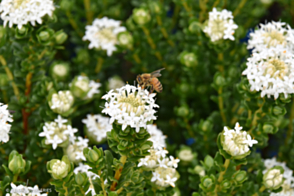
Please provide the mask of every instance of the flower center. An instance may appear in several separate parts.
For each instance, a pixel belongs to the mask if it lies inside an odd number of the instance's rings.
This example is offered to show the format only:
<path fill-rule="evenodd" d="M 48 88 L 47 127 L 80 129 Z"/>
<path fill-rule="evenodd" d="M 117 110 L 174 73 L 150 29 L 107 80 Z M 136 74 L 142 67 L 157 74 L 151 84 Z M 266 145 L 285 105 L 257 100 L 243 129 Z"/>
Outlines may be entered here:
<path fill-rule="evenodd" d="M 283 44 L 285 41 L 285 37 L 281 32 L 274 30 L 273 31 L 264 33 L 263 35 L 265 38 L 264 42 L 267 46 L 268 48 L 278 45 L 283 45 Z"/>
<path fill-rule="evenodd" d="M 53 166 L 52 168 L 57 175 L 59 175 L 63 173 L 66 166 L 65 162 L 61 161 L 58 160 Z"/>
<path fill-rule="evenodd" d="M 272 77 L 277 78 L 277 77 L 281 79 L 287 74 L 288 70 L 286 65 L 284 61 L 278 60 L 280 59 L 274 58 L 276 59 L 272 59 L 265 63 L 265 75 L 268 74 Z"/>
<path fill-rule="evenodd" d="M 140 96 L 134 97 L 136 96 L 132 93 L 127 96 L 126 95 L 118 97 L 118 102 L 120 105 L 119 107 L 122 111 L 125 107 L 127 113 L 131 114 L 130 113 L 132 112 L 136 114 L 138 116 L 142 114 L 145 110 L 145 103 L 141 100 Z"/>
<path fill-rule="evenodd" d="M 111 43 L 116 44 L 117 40 L 117 38 L 116 34 L 113 33 L 113 29 L 115 28 L 112 27 L 106 27 L 108 28 L 104 28 L 98 31 L 95 35 L 95 37 L 101 41 L 103 43 L 108 44 L 106 43 Z"/>
<path fill-rule="evenodd" d="M 66 75 L 67 71 L 66 67 L 65 67 L 62 65 L 55 65 L 53 69 L 54 73 L 60 76 L 62 76 Z"/>
<path fill-rule="evenodd" d="M 211 29 L 213 34 L 220 34 L 222 36 L 224 31 L 226 30 L 225 23 L 225 21 L 220 19 L 216 19 L 214 20 L 210 22 L 212 22 L 211 25 Z"/>
<path fill-rule="evenodd" d="M 14 0 L 13 3 L 13 7 L 16 9 L 20 8 L 20 7 L 29 2 L 29 0 Z"/>

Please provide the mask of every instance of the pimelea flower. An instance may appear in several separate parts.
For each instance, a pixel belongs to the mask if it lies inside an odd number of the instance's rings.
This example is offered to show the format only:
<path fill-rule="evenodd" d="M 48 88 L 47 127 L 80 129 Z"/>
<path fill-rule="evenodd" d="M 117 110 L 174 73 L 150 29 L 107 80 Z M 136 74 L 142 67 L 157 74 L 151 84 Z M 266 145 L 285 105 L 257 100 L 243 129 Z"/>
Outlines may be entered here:
<path fill-rule="evenodd" d="M 294 57 L 292 53 L 285 49 L 281 47 L 277 47 L 275 48 L 265 49 L 259 53 L 253 53 L 252 57 L 248 58 L 246 63 L 247 67 L 242 74 L 247 76 L 247 78 L 251 86 L 250 89 L 251 90 L 261 91 L 261 97 L 264 97 L 266 94 L 269 98 L 272 94 L 276 100 L 282 92 L 286 97 L 290 94 L 294 92 L 294 88 L 293 84 L 294 78 Z"/>
<path fill-rule="evenodd" d="M 58 146 L 63 147 L 67 146 L 68 142 L 70 138 L 74 138 L 74 132 L 75 134 L 78 130 L 74 128 L 73 129 L 71 125 L 64 124 L 68 121 L 64 119 L 62 119 L 59 115 L 58 118 L 53 122 L 46 122 L 44 126 L 43 127 L 43 132 L 39 133 L 40 138 L 41 137 L 46 137 L 45 144 L 48 144 L 46 145 L 52 144 L 52 148 L 55 150 L 57 147 Z"/>
<path fill-rule="evenodd" d="M 7 123 L 13 121 L 12 117 L 7 109 L 8 106 L 1 103 L 0 104 L 0 142 L 5 142 L 5 143 L 9 141 L 9 134 L 11 127 L 11 125 Z"/>
<path fill-rule="evenodd" d="M 68 112 L 71 108 L 74 102 L 74 98 L 71 92 L 69 91 L 60 91 L 57 93 L 52 94 L 51 99 L 50 101 L 49 99 L 49 105 L 51 109 L 55 112 L 59 114 L 62 114 Z"/>
<path fill-rule="evenodd" d="M 70 85 L 71 87 L 71 91 L 74 95 L 75 96 L 82 99 L 90 99 L 92 98 L 94 94 L 96 94 L 100 92 L 98 89 L 101 85 L 100 83 L 96 83 L 95 81 L 91 80 L 86 76 L 76 76 L 73 81 Z"/>
<path fill-rule="evenodd" d="M 111 56 L 114 50 L 115 52 L 117 48 L 114 46 L 119 43 L 117 39 L 117 35 L 121 32 L 126 31 L 125 27 L 120 26 L 120 21 L 118 21 L 111 19 L 106 18 L 108 17 L 102 17 L 104 18 L 94 20 L 92 25 L 88 26 L 86 26 L 86 32 L 84 38 L 83 36 L 83 40 L 87 40 L 90 41 L 89 48 L 100 48 L 107 51 L 107 56 Z"/>
<path fill-rule="evenodd" d="M 52 16 L 52 14 L 55 8 L 52 0 L 2 0 L 0 4 L 0 8 L 1 18 L 4 22 L 4 26 L 6 26 L 8 22 L 9 24 L 10 29 L 13 25 L 13 24 L 17 25 L 17 26 L 20 30 L 24 24 L 25 25 L 29 23 L 31 23 L 34 27 L 37 21 L 40 24 L 42 24 L 42 17 L 46 15 Z"/>
<path fill-rule="evenodd" d="M 135 128 L 138 133 L 141 127 L 146 128 L 146 124 L 152 120 L 156 120 L 156 116 L 154 114 L 157 112 L 153 109 L 159 107 L 155 102 L 154 97 L 156 94 L 154 93 L 150 94 L 145 88 L 145 90 L 138 87 L 132 86 L 127 84 L 121 88 L 116 90 L 116 93 L 112 90 L 101 98 L 106 100 L 105 107 L 102 111 L 102 113 L 105 113 L 111 116 L 110 123 L 116 122 L 122 125 L 122 130 L 125 130 L 127 126 Z"/>
<path fill-rule="evenodd" d="M 270 169 L 276 166 L 279 166 L 283 168 L 284 170 L 283 176 L 284 180 L 283 184 L 282 185 L 282 191 L 277 193 L 272 192 L 271 191 L 270 196 L 290 196 L 294 195 L 294 182 L 293 171 L 287 167 L 285 163 L 277 162 L 275 157 L 271 159 L 265 159 L 264 162 L 264 166 L 267 168 L 263 171 L 263 175 L 264 174 Z"/>
<path fill-rule="evenodd" d="M 40 190 L 36 184 L 34 187 L 30 187 L 22 185 L 18 185 L 17 187 L 14 183 L 11 183 L 11 188 L 10 193 L 12 194 L 7 193 L 6 196 L 26 196 L 24 195 L 32 196 L 36 196 L 34 195 L 41 196 L 46 196 L 49 194 L 45 193 L 41 193 L 43 192 L 41 188 Z"/>
<path fill-rule="evenodd" d="M 112 130 L 112 126 L 109 122 L 109 118 L 108 117 L 104 117 L 98 114 L 99 115 L 87 115 L 87 119 L 83 119 L 82 121 L 86 126 L 86 127 L 85 131 L 90 140 L 94 143 L 99 143 L 103 142 L 106 138 L 106 133 Z"/>
<path fill-rule="evenodd" d="M 156 125 L 147 125 L 147 130 L 151 136 L 152 137 L 147 140 L 154 142 L 153 143 L 153 148 L 156 149 L 161 149 L 165 147 L 166 147 L 166 143 L 165 141 L 166 137 L 167 136 L 163 135 L 162 131 L 158 129 Z"/>
<path fill-rule="evenodd" d="M 246 156 L 250 153 L 249 147 L 252 147 L 253 144 L 257 144 L 258 143 L 256 140 L 252 139 L 250 135 L 245 131 L 241 131 L 243 127 L 240 127 L 238 122 L 237 122 L 234 129 L 229 130 L 227 127 L 224 127 L 224 133 L 223 131 L 221 140 L 223 148 L 227 153 L 236 158 L 242 158 Z"/>
<path fill-rule="evenodd" d="M 273 190 L 278 189 L 283 183 L 283 173 L 280 169 L 276 169 L 275 167 L 270 169 L 264 174 L 263 179 L 263 184 L 264 184 L 266 188 Z"/>
<path fill-rule="evenodd" d="M 260 24 L 260 28 L 250 33 L 250 39 L 249 39 L 247 48 L 250 49 L 255 49 L 252 51 L 256 52 L 260 52 L 264 50 L 265 49 L 278 46 L 281 46 L 285 48 L 291 48 L 291 45 L 293 45 L 294 41 L 292 38 L 293 37 L 293 33 L 289 25 L 285 25 L 287 24 L 283 22 L 275 22 L 273 21 L 266 24 Z"/>
<path fill-rule="evenodd" d="M 83 149 L 88 147 L 88 145 L 89 139 L 85 139 L 79 136 L 80 137 L 76 137 L 70 138 L 70 143 L 66 150 L 66 153 L 70 161 L 75 162 L 73 163 L 78 163 L 82 161 L 86 161 L 86 157 L 85 159 L 83 152 Z"/>
<path fill-rule="evenodd" d="M 211 39 L 212 43 L 213 42 L 223 39 L 226 39 L 235 40 L 234 36 L 233 35 L 238 26 L 234 23 L 233 18 L 232 12 L 225 9 L 221 11 L 217 11 L 217 10 L 218 9 L 214 8 L 213 9 L 209 14 L 209 18 L 206 25 L 203 30 Z"/>

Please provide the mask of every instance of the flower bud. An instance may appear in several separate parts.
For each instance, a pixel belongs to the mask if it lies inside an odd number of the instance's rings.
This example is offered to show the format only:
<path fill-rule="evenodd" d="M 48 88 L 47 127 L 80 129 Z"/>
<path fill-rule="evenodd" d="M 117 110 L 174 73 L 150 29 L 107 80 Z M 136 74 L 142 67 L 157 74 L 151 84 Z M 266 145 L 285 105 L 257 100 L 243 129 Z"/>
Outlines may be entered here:
<path fill-rule="evenodd" d="M 55 40 L 57 44 L 62 44 L 67 40 L 68 36 L 65 32 L 61 31 L 58 31 L 55 35 Z"/>
<path fill-rule="evenodd" d="M 99 155 L 99 151 L 95 146 L 94 149 L 91 149 L 85 148 L 83 152 L 85 157 L 86 157 L 86 160 L 90 162 L 94 162 L 93 163 L 97 161 L 100 157 Z"/>
<path fill-rule="evenodd" d="M 108 90 L 110 90 L 120 88 L 125 85 L 125 84 L 119 76 L 115 76 L 109 79 L 108 80 Z"/>
<path fill-rule="evenodd" d="M 197 57 L 194 53 L 190 52 L 190 53 L 186 51 L 183 52 L 179 55 L 180 61 L 182 64 L 188 67 L 192 67 L 197 66 L 198 62 Z"/>
<path fill-rule="evenodd" d="M 280 166 L 275 166 L 266 172 L 263 177 L 263 182 L 264 186 L 268 189 L 274 190 L 280 188 L 280 187 L 283 183 L 283 177 L 284 169 Z"/>
<path fill-rule="evenodd" d="M 70 89 L 74 96 L 81 99 L 85 98 L 90 89 L 89 85 L 90 81 L 88 77 L 84 76 L 76 76 L 73 80 L 71 84 L 71 85 Z"/>
<path fill-rule="evenodd" d="M 202 30 L 202 26 L 199 22 L 195 21 L 191 23 L 190 24 L 188 28 L 190 32 L 195 34 L 196 33 L 200 33 Z"/>
<path fill-rule="evenodd" d="M 151 19 L 151 17 L 147 9 L 141 8 L 136 8 L 133 10 L 133 14 L 132 16 L 134 21 L 139 25 L 144 25 L 150 21 Z"/>
<path fill-rule="evenodd" d="M 263 5 L 268 6 L 272 4 L 273 2 L 273 0 L 260 0 L 262 4 L 265 4 Z"/>
<path fill-rule="evenodd" d="M 265 123 L 262 127 L 263 132 L 268 134 L 272 134 L 276 133 L 277 129 L 277 128 L 273 126 L 273 125 L 269 123 Z"/>
<path fill-rule="evenodd" d="M 204 190 L 205 191 L 213 190 L 215 186 L 215 178 L 212 174 L 211 176 L 206 176 L 201 179 L 201 181 L 200 188 Z"/>
<path fill-rule="evenodd" d="M 178 156 L 181 161 L 181 162 L 185 163 L 189 163 L 190 162 L 194 159 L 196 158 L 197 154 L 192 152 L 192 149 L 190 147 L 186 146 L 182 146 L 178 153 Z"/>
<path fill-rule="evenodd" d="M 222 181 L 220 187 L 221 185 L 221 189 L 229 189 L 232 185 L 232 183 L 228 180 L 226 179 Z"/>
<path fill-rule="evenodd" d="M 70 71 L 69 64 L 67 63 L 59 62 L 61 63 L 55 62 L 57 63 L 52 64 L 50 68 L 50 72 L 52 77 L 60 81 L 61 81 L 65 80 L 68 76 Z"/>
<path fill-rule="evenodd" d="M 225 78 L 221 75 L 217 75 L 214 79 L 214 83 L 218 86 L 220 87 L 224 86 L 226 82 Z"/>
<path fill-rule="evenodd" d="M 15 37 L 18 39 L 22 39 L 23 38 L 27 35 L 28 31 L 29 28 L 28 28 L 24 26 L 22 26 L 21 29 L 17 28 L 16 29 Z"/>
<path fill-rule="evenodd" d="M 64 115 L 69 115 L 69 111 L 70 113 L 72 110 L 72 106 L 74 102 L 74 98 L 71 92 L 69 91 L 59 91 L 57 94 L 52 88 L 50 94 L 49 92 L 48 101 L 49 99 L 48 103 L 51 109 L 56 113 Z"/>
<path fill-rule="evenodd" d="M 176 112 L 178 116 L 182 116 L 183 117 L 188 116 L 189 112 L 189 110 L 187 106 L 182 106 L 178 108 L 177 107 Z"/>
<path fill-rule="evenodd" d="M 274 106 L 272 110 L 272 114 L 276 116 L 280 116 L 285 115 L 287 111 L 286 111 L 285 107 L 275 106 Z"/>
<path fill-rule="evenodd" d="M 46 27 L 44 26 L 40 28 L 36 33 L 37 38 L 39 43 L 45 45 L 49 45 L 50 43 L 50 41 L 54 34 L 54 30 Z"/>
<path fill-rule="evenodd" d="M 120 32 L 118 35 L 118 41 L 121 46 L 126 48 L 131 49 L 133 48 L 133 38 L 131 34 L 129 32 L 125 31 L 124 32 Z"/>
<path fill-rule="evenodd" d="M 205 171 L 204 167 L 197 165 L 194 169 L 195 172 L 200 176 L 205 176 Z"/>
<path fill-rule="evenodd" d="M 66 155 L 62 157 L 62 160 L 54 159 L 48 162 L 47 163 L 47 169 L 50 174 L 51 172 L 52 177 L 55 179 L 62 179 L 66 177 L 70 171 L 71 169 L 71 164 L 67 156 Z"/>
<path fill-rule="evenodd" d="M 78 172 L 75 176 L 75 182 L 79 185 L 83 185 L 88 179 L 87 174 L 86 173 L 82 173 Z"/>
<path fill-rule="evenodd" d="M 200 124 L 200 127 L 204 133 L 205 132 L 211 130 L 212 126 L 212 123 L 208 120 L 204 121 L 203 120 Z"/>
<path fill-rule="evenodd" d="M 46 31 L 41 31 L 39 34 L 39 36 L 40 40 L 45 41 L 45 42 L 49 40 L 50 36 L 50 34 Z"/>
<path fill-rule="evenodd" d="M 204 163 L 207 168 L 209 168 L 213 167 L 214 163 L 214 159 L 209 155 L 207 155 L 204 160 Z"/>
<path fill-rule="evenodd" d="M 27 162 L 23 159 L 21 154 L 19 154 L 15 151 L 14 151 L 10 154 L 9 159 L 8 167 L 13 174 L 20 174 L 20 173 L 25 171 L 26 163 Z"/>
<path fill-rule="evenodd" d="M 246 180 L 247 180 L 247 175 L 246 171 L 242 171 L 240 170 L 236 172 L 235 173 L 233 176 L 233 180 L 236 181 L 237 184 L 241 184 L 242 183 Z"/>

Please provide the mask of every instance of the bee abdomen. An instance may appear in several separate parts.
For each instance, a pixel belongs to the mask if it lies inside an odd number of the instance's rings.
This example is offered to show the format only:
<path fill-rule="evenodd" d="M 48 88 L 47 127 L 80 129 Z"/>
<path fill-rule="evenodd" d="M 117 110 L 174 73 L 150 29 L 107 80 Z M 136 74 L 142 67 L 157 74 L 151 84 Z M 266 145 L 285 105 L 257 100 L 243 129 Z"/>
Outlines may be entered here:
<path fill-rule="evenodd" d="M 158 92 L 162 92 L 163 88 L 162 85 L 158 79 L 156 79 L 156 81 L 154 83 L 154 89 Z"/>

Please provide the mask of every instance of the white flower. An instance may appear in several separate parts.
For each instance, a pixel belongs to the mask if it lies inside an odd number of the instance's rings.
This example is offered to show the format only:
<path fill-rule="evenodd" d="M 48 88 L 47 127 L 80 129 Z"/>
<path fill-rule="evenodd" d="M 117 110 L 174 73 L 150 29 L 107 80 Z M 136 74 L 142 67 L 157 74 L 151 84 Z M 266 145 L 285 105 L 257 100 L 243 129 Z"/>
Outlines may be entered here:
<path fill-rule="evenodd" d="M 58 144 L 60 144 L 64 141 L 61 139 L 56 135 L 54 135 L 53 139 L 49 139 L 47 140 L 49 144 L 50 142 L 52 144 L 52 148 L 55 150 L 57 148 Z"/>
<path fill-rule="evenodd" d="M 161 149 L 166 147 L 166 143 L 165 141 L 166 137 L 167 136 L 163 135 L 162 131 L 158 129 L 156 125 L 147 125 L 147 130 L 151 136 L 152 137 L 147 140 L 154 142 L 153 143 L 153 148 L 156 149 Z"/>
<path fill-rule="evenodd" d="M 105 140 L 106 138 L 107 132 L 111 131 L 112 127 L 113 126 L 109 123 L 109 119 L 108 117 L 104 117 L 98 114 L 96 115 L 92 115 L 88 114 L 87 117 L 87 119 L 83 119 L 82 121 L 86 126 L 86 133 L 87 135 L 90 139 L 92 141 L 95 143 L 99 143 Z"/>
<path fill-rule="evenodd" d="M 264 49 L 259 53 L 253 53 L 253 56 L 247 59 L 247 67 L 242 74 L 247 76 L 247 78 L 251 86 L 250 89 L 251 90 L 261 91 L 261 97 L 264 97 L 266 94 L 269 98 L 272 94 L 276 100 L 282 92 L 285 97 L 294 92 L 294 84 L 293 86 L 294 78 L 294 57 L 292 53 L 285 49 L 281 47 L 275 47 L 277 48 Z"/>
<path fill-rule="evenodd" d="M 125 31 L 126 31 L 126 28 L 120 26 L 120 21 L 118 21 L 111 19 L 106 18 L 108 17 L 102 17 L 104 18 L 94 20 L 92 25 L 88 26 L 86 26 L 86 30 L 85 35 L 82 40 L 86 40 L 90 41 L 89 48 L 100 48 L 107 51 L 107 56 L 111 56 L 113 52 L 117 49 L 115 45 L 118 44 L 117 37 L 118 33 Z"/>
<path fill-rule="evenodd" d="M 69 91 L 59 91 L 58 93 L 54 93 L 52 96 L 50 102 L 49 100 L 49 105 L 52 110 L 57 113 L 63 113 L 69 111 L 74 102 L 74 98 L 71 92 Z"/>
<path fill-rule="evenodd" d="M 159 155 L 163 158 L 165 158 L 166 154 L 168 154 L 168 151 L 164 149 L 159 149 L 156 153 L 156 155 Z"/>
<path fill-rule="evenodd" d="M 176 182 L 178 178 L 176 176 L 176 170 L 173 168 L 166 167 L 168 168 L 161 167 L 157 167 L 154 172 L 152 172 L 153 175 L 151 179 L 151 182 L 153 182 L 157 185 L 161 187 L 166 187 L 170 185 L 174 187 L 175 185 L 175 180 Z"/>
<path fill-rule="evenodd" d="M 5 143 L 9 141 L 9 134 L 11 127 L 11 125 L 7 123 L 14 121 L 13 120 L 12 117 L 7 109 L 8 106 L 1 103 L 0 104 L 0 142 L 5 142 Z"/>
<path fill-rule="evenodd" d="M 102 111 L 102 113 L 105 113 L 111 116 L 110 122 L 117 120 L 118 123 L 123 125 L 123 130 L 128 126 L 133 127 L 131 128 L 136 128 L 136 132 L 139 132 L 141 127 L 146 128 L 146 123 L 152 120 L 156 120 L 156 116 L 153 115 L 157 112 L 152 108 L 159 107 L 159 106 L 155 104 L 155 100 L 153 98 L 154 95 L 150 94 L 146 89 L 144 90 L 139 87 L 132 86 L 127 84 L 123 87 L 117 90 L 116 92 L 112 91 L 102 97 L 102 98 L 107 100 L 105 107 Z"/>
<path fill-rule="evenodd" d="M 234 23 L 233 18 L 232 12 L 227 10 L 217 11 L 216 8 L 212 8 L 214 9 L 209 13 L 209 18 L 207 24 L 204 29 L 203 31 L 210 37 L 212 42 L 218 41 L 218 40 L 222 39 L 226 39 L 235 40 L 234 36 L 233 35 L 238 26 Z"/>
<path fill-rule="evenodd" d="M 139 167 L 144 166 L 148 166 L 148 162 L 147 162 L 149 158 L 150 157 L 145 157 L 147 158 L 141 158 L 139 163 L 138 166 Z"/>
<path fill-rule="evenodd" d="M 49 194 L 45 193 L 42 193 L 42 192 L 41 188 L 40 191 L 37 185 L 36 185 L 33 187 L 29 187 L 22 185 L 17 186 L 13 183 L 11 183 L 11 187 L 12 189 L 10 191 L 11 194 L 7 193 L 6 196 L 27 196 L 25 195 L 32 196 L 46 196 Z"/>
<path fill-rule="evenodd" d="M 272 188 L 276 189 L 280 187 L 282 183 L 283 179 L 283 175 L 279 169 L 271 169 L 267 171 L 264 175 L 263 179 L 264 183 L 267 188 Z"/>
<path fill-rule="evenodd" d="M 1 18 L 4 22 L 4 26 L 6 26 L 8 22 L 9 24 L 10 29 L 15 23 L 20 30 L 24 24 L 25 25 L 29 23 L 31 23 L 34 27 L 37 21 L 40 24 L 42 24 L 42 17 L 46 15 L 52 16 L 52 14 L 55 8 L 52 0 L 2 0 L 0 4 L 0 8 Z"/>
<path fill-rule="evenodd" d="M 86 161 L 86 158 L 84 157 L 83 150 L 88 147 L 88 139 L 83 139 L 83 138 L 79 136 L 77 139 L 75 136 L 71 141 L 70 139 L 70 144 L 68 146 L 66 150 L 66 154 L 68 155 L 69 160 L 75 163 L 78 163 L 82 161 Z M 78 142 L 77 140 L 78 139 Z"/>
<path fill-rule="evenodd" d="M 223 145 L 224 150 L 231 155 L 234 156 L 244 155 L 245 153 L 249 152 L 249 146 L 251 147 L 252 145 L 257 143 L 257 141 L 256 140 L 252 140 L 250 135 L 245 131 L 241 131 L 242 127 L 239 127 L 239 123 L 236 123 L 235 130 L 230 130 L 225 127 L 224 129 L 225 131 L 223 134 L 224 138 Z"/>
<path fill-rule="evenodd" d="M 172 178 L 171 179 L 170 175 L 166 175 L 166 178 L 165 183 L 167 183 L 171 185 L 173 187 L 175 187 L 175 183 L 173 183 L 177 181 L 177 178 L 176 177 Z"/>
<path fill-rule="evenodd" d="M 58 119 L 53 120 L 58 123 L 58 127 L 61 128 L 63 124 L 67 122 L 67 119 L 63 119 L 59 114 L 57 118 Z"/>
<path fill-rule="evenodd" d="M 92 98 L 94 94 L 96 94 L 100 92 L 98 89 L 100 86 L 101 88 L 101 84 L 96 82 L 92 80 L 91 80 L 89 84 L 89 86 L 90 90 L 88 91 L 87 96 L 88 98 Z"/>
<path fill-rule="evenodd" d="M 292 48 L 294 41 L 292 38 L 293 37 L 293 33 L 289 25 L 286 26 L 286 23 L 282 22 L 275 22 L 273 21 L 266 24 L 260 24 L 260 28 L 250 33 L 250 39 L 249 39 L 247 48 L 250 49 L 255 49 L 252 51 L 256 52 L 260 52 L 264 50 L 265 49 L 273 47 L 281 46 L 285 48 Z"/>
<path fill-rule="evenodd" d="M 181 149 L 178 155 L 179 159 L 182 161 L 186 162 L 190 162 L 195 158 L 195 154 L 193 154 L 192 150 L 189 148 L 185 148 Z"/>
<path fill-rule="evenodd" d="M 70 84 L 71 90 L 71 91 L 74 95 L 75 96 L 82 99 L 90 99 L 92 98 L 94 94 L 96 94 L 100 92 L 98 89 L 101 85 L 100 83 L 96 83 L 95 81 L 91 80 L 86 76 L 78 76 L 74 78 L 72 83 Z"/>
<path fill-rule="evenodd" d="M 174 157 L 172 156 L 170 156 L 170 161 L 168 162 L 168 166 L 174 166 L 172 167 L 176 168 L 178 167 L 178 163 L 181 161 L 178 159 L 174 159 Z"/>

